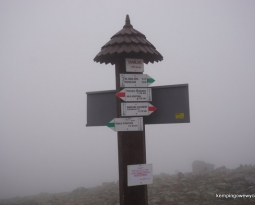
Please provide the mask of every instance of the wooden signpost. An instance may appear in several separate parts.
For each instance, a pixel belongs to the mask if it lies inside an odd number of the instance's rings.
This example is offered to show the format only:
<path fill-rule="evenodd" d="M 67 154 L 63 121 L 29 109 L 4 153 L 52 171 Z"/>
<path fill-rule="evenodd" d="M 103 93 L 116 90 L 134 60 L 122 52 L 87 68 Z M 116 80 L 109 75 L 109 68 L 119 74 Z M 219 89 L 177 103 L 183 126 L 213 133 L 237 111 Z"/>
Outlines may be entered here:
<path fill-rule="evenodd" d="M 120 202 L 121 205 L 148 205 L 147 185 L 135 186 L 128 186 L 128 180 L 127 165 L 146 164 L 146 158 L 145 135 L 145 127 L 143 122 L 143 127 L 142 131 L 118 131 L 118 148 L 119 170 L 119 180 Z M 143 98 L 142 102 L 148 100 L 148 88 L 139 88 L 139 90 L 143 89 L 142 92 L 137 93 L 135 92 L 125 92 L 128 90 L 121 90 L 120 78 L 120 74 L 128 74 L 126 70 L 126 58 L 119 58 L 115 65 L 116 85 L 116 89 L 117 93 L 116 96 L 117 114 L 117 118 L 122 118 L 121 109 L 121 104 L 124 100 L 137 101 L 142 98 Z M 127 88 L 131 91 L 134 91 L 138 88 Z M 125 93 L 125 95 L 122 94 L 119 98 L 118 93 Z M 139 97 L 134 97 L 134 95 L 139 95 Z"/>
<path fill-rule="evenodd" d="M 145 130 L 144 119 L 150 115 L 155 115 L 158 111 L 156 107 L 149 103 L 152 99 L 152 89 L 147 87 L 156 80 L 144 73 L 144 63 L 163 61 L 163 57 L 156 49 L 146 38 L 144 34 L 134 29 L 130 22 L 128 14 L 126 17 L 126 23 L 122 29 L 112 37 L 110 41 L 103 46 L 101 50 L 94 59 L 94 61 L 109 64 L 107 63 L 115 64 L 116 94 L 116 118 L 110 119 L 106 125 L 111 129 L 117 132 L 118 146 L 119 182 L 119 189 L 120 205 L 148 205 L 147 184 L 153 183 L 152 164 L 146 164 Z M 101 92 L 102 95 L 98 95 L 90 96 L 91 102 L 89 110 L 95 110 L 100 113 L 104 105 L 104 101 L 108 101 L 112 98 Z M 188 112 L 185 116 L 182 109 L 174 117 L 182 122 L 186 116 L 190 117 Z M 91 121 L 90 125 L 96 124 L 96 126 L 102 124 L 95 122 L 100 116 L 96 116 L 89 115 Z M 101 99 L 101 101 L 95 101 L 95 99 Z M 157 105 L 162 106 L 161 101 Z M 105 114 L 106 119 L 109 113 Z M 162 93 L 160 90 L 156 93 Z M 170 104 L 176 101 L 172 100 Z M 175 114 L 171 113 L 171 117 Z M 172 93 L 175 95 L 176 91 Z"/>

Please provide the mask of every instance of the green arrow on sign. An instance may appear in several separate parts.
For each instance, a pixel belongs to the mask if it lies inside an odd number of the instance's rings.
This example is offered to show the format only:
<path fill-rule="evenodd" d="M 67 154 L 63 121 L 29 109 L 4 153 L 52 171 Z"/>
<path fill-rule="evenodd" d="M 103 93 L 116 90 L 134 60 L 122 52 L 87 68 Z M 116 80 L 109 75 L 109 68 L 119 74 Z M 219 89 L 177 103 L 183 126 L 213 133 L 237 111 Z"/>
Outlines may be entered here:
<path fill-rule="evenodd" d="M 147 83 L 151 83 L 150 84 L 156 81 L 152 78 L 147 78 Z"/>
<path fill-rule="evenodd" d="M 120 87 L 126 87 L 130 88 L 135 87 L 147 87 L 155 81 L 153 78 L 146 74 L 120 74 Z"/>
<path fill-rule="evenodd" d="M 120 131 L 143 131 L 143 118 L 141 117 L 131 117 L 127 118 L 115 118 L 108 123 L 106 125 L 111 129 L 117 132 Z"/>
<path fill-rule="evenodd" d="M 115 123 L 114 122 L 110 122 L 106 124 L 108 125 L 107 126 L 110 128 L 115 127 Z"/>

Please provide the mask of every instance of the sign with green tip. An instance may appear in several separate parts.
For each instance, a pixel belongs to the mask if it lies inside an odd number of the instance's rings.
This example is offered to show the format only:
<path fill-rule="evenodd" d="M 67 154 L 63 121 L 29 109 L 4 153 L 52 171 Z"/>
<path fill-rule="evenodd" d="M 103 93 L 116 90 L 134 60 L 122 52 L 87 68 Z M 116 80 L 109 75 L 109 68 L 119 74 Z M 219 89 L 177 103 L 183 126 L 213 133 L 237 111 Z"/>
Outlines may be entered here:
<path fill-rule="evenodd" d="M 143 131 L 143 118 L 141 117 L 134 117 L 130 118 L 115 118 L 107 124 L 108 127 L 115 131 Z"/>
<path fill-rule="evenodd" d="M 155 80 L 148 75 L 146 74 L 120 74 L 120 87 L 147 87 L 151 85 Z"/>

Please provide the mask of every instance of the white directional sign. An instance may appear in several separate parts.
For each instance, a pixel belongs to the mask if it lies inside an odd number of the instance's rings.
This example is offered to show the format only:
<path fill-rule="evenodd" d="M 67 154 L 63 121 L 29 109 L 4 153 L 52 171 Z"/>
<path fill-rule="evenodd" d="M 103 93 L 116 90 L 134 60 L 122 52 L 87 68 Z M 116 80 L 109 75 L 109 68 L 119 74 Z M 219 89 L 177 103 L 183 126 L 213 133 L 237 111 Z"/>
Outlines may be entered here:
<path fill-rule="evenodd" d="M 115 118 L 107 124 L 108 127 L 115 131 L 143 131 L 143 118 L 141 117 L 134 117 L 130 118 Z"/>
<path fill-rule="evenodd" d="M 126 71 L 129 72 L 144 72 L 144 66 L 143 59 L 131 59 L 127 58 L 125 59 L 126 63 Z"/>
<path fill-rule="evenodd" d="M 137 103 L 121 103 L 121 115 L 124 116 L 147 116 L 149 115 L 157 109 L 156 107 L 147 102 L 139 102 Z"/>
<path fill-rule="evenodd" d="M 139 185 L 152 184 L 153 182 L 152 164 L 138 164 L 136 165 L 127 165 L 127 174 L 128 186 L 135 186 Z"/>
<path fill-rule="evenodd" d="M 152 101 L 152 95 L 151 88 L 124 88 L 124 89 L 117 93 L 116 96 L 117 96 L 123 100 L 126 101 Z"/>
<path fill-rule="evenodd" d="M 147 87 L 155 81 L 155 80 L 148 75 L 146 74 L 120 74 L 120 87 Z"/>

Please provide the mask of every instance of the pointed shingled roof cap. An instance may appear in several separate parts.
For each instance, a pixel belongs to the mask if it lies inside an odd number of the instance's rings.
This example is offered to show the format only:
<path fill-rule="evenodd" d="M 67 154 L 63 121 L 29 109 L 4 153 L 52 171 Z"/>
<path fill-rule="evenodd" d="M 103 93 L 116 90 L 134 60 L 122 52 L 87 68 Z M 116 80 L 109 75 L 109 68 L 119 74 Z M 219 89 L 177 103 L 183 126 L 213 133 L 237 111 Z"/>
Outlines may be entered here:
<path fill-rule="evenodd" d="M 121 30 L 111 37 L 111 40 L 104 45 L 94 59 L 95 62 L 98 62 L 108 64 L 108 63 L 115 64 L 116 60 L 120 57 L 131 58 L 138 58 L 143 59 L 146 64 L 149 62 L 153 63 L 155 62 L 162 61 L 163 57 L 149 41 L 147 40 L 145 35 L 138 31 L 134 29 L 130 22 L 129 15 L 126 15 L 126 19 L 125 24 Z"/>
<path fill-rule="evenodd" d="M 129 27 L 133 28 L 134 27 L 130 24 L 130 20 L 129 15 L 126 15 L 126 21 L 125 19 L 126 24 L 122 27 L 124 28 L 128 28 Z"/>

